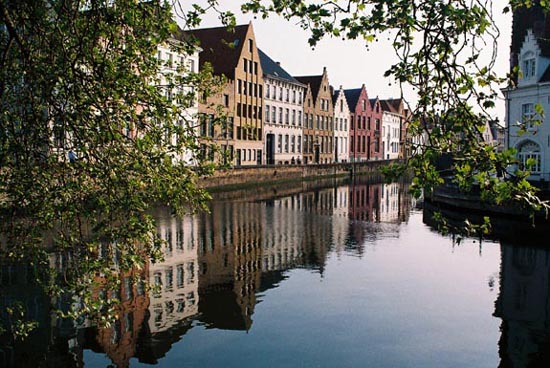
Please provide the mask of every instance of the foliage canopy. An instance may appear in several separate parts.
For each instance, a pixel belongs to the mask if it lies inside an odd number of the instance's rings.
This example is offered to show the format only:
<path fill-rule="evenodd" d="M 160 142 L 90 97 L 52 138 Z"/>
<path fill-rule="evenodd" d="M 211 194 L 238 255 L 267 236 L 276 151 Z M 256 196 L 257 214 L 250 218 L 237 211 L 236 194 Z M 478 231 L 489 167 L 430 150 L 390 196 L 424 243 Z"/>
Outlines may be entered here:
<path fill-rule="evenodd" d="M 193 169 L 183 160 L 173 159 L 189 151 L 199 153 L 192 125 L 184 123 L 187 119 L 158 86 L 161 63 L 156 57 L 158 46 L 165 44 L 178 30 L 172 15 L 177 15 L 184 29 L 196 28 L 207 11 L 216 11 L 227 26 L 235 26 L 235 14 L 224 11 L 217 0 L 211 0 L 186 8 L 181 2 L 163 3 L 155 1 L 117 0 L 0 0 L 0 225 L 2 256 L 14 260 L 26 258 L 37 267 L 49 267 L 46 248 L 78 256 L 65 270 L 63 290 L 53 281 L 61 275 L 52 275 L 51 294 L 73 293 L 84 295 L 81 311 L 89 312 L 96 306 L 88 294 L 95 275 L 111 267 L 108 258 L 97 258 L 98 249 L 106 245 L 109 254 L 121 253 L 123 269 L 142 266 L 160 245 L 149 209 L 154 202 L 170 205 L 178 212 L 204 203 L 208 195 L 196 186 L 196 178 L 212 169 L 202 161 Z M 411 110 L 409 130 L 412 135 L 427 134 L 429 141 L 421 153 L 411 156 L 403 166 L 395 166 L 387 170 L 387 175 L 398 175 L 409 169 L 414 170 L 414 190 L 429 189 L 443 182 L 435 164 L 442 155 L 453 154 L 455 179 L 461 188 L 470 188 L 475 182 L 481 186 L 483 197 L 499 203 L 517 201 L 534 209 L 546 208 L 526 179 L 528 172 L 517 171 L 509 180 L 501 180 L 492 173 L 500 173 L 516 161 L 513 151 L 498 152 L 492 147 L 482 144 L 481 134 L 498 97 L 498 89 L 509 80 L 494 73 L 492 60 L 485 64 L 478 59 L 479 49 L 489 47 L 496 50 L 499 33 L 493 20 L 491 0 L 347 0 L 341 1 L 243 0 L 241 9 L 265 18 L 274 14 L 298 21 L 301 27 L 310 31 L 310 44 L 314 45 L 325 36 L 372 41 L 388 33 L 399 60 L 385 73 L 404 85 L 410 85 L 418 95 L 418 102 Z M 195 87 L 192 91 L 178 96 L 182 108 L 192 106 L 196 100 L 195 91 L 210 91 L 215 82 L 207 67 L 199 73 L 178 73 L 166 82 L 168 88 Z M 502 5 L 505 12 L 535 4 L 528 0 L 511 0 Z M 66 139 L 66 151 L 59 152 L 54 145 L 56 135 Z M 183 42 L 172 46 L 185 53 L 193 52 L 192 45 Z M 546 1 L 538 1 L 545 10 L 550 8 Z"/>

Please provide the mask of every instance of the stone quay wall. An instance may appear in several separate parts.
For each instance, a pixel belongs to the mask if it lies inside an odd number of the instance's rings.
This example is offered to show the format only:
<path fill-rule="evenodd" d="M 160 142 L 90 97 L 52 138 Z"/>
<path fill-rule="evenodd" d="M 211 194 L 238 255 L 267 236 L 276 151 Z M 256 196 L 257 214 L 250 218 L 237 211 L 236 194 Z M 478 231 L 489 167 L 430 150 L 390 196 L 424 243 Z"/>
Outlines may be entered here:
<path fill-rule="evenodd" d="M 285 182 L 311 180 L 318 178 L 335 177 L 351 177 L 354 171 L 356 176 L 378 174 L 380 168 L 396 162 L 396 160 L 380 160 L 373 161 L 350 163 L 319 164 L 313 165 L 281 165 L 259 166 L 233 168 L 222 170 L 217 170 L 213 176 L 202 179 L 198 182 L 200 186 L 207 189 L 247 186 L 280 182 Z"/>

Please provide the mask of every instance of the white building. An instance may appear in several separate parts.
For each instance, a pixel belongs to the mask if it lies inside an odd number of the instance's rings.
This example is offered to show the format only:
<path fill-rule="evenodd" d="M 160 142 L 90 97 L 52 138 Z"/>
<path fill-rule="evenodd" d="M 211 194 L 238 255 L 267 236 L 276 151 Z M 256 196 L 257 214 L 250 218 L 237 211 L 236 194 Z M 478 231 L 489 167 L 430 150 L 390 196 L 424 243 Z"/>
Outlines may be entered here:
<path fill-rule="evenodd" d="M 296 80 L 277 63 L 265 54 L 262 50 L 258 49 L 264 78 L 264 123 L 265 163 L 270 164 L 302 164 L 303 102 L 306 86 Z"/>
<path fill-rule="evenodd" d="M 380 203 L 379 222 L 392 222 L 399 223 L 400 205 L 400 192 L 399 194 L 400 185 L 397 183 L 392 183 L 388 184 L 381 184 L 381 191 Z"/>
<path fill-rule="evenodd" d="M 527 29 L 524 33 L 523 42 L 512 53 L 512 58 L 517 57 L 512 63 L 517 62 L 520 71 L 517 82 L 517 86 L 503 90 L 506 100 L 506 109 L 507 147 L 516 149 L 519 163 L 518 168 L 530 171 L 531 175 L 529 179 L 534 180 L 550 180 L 550 119 L 547 112 L 550 111 L 550 54 L 547 43 L 548 36 L 544 39 L 535 35 L 532 29 Z M 518 37 L 519 27 L 514 28 L 514 37 Z M 539 106 L 547 114 L 540 113 Z"/>
<path fill-rule="evenodd" d="M 383 113 L 382 116 L 382 158 L 391 160 L 400 158 L 400 144 L 403 124 L 405 119 L 403 103 L 402 99 L 390 99 L 388 100 L 381 100 L 381 105 Z"/>
<path fill-rule="evenodd" d="M 198 97 L 194 95 L 194 99 L 191 104 L 185 98 L 194 92 L 194 87 L 186 85 L 185 81 L 179 78 L 187 76 L 191 73 L 198 73 L 199 65 L 199 56 L 200 48 L 196 48 L 192 54 L 188 54 L 182 46 L 178 36 L 174 36 L 169 39 L 167 43 L 158 46 L 157 57 L 160 62 L 160 70 L 156 85 L 162 89 L 166 98 L 178 107 L 178 123 L 182 129 L 184 129 L 189 137 L 197 137 L 198 133 L 197 129 L 198 125 Z M 185 150 L 180 156 L 174 158 L 190 164 L 195 164 L 194 153 L 190 150 Z M 171 144 L 177 144 L 177 134 L 173 134 L 166 139 L 170 139 Z M 131 134 L 130 128 L 126 134 Z"/>
<path fill-rule="evenodd" d="M 163 250 L 164 261 L 156 263 L 151 263 L 149 267 L 150 283 L 152 289 L 149 308 L 150 315 L 149 324 L 149 331 L 153 334 L 168 330 L 186 319 L 198 314 L 199 295 L 198 290 L 199 281 L 198 268 L 198 236 L 196 218 L 187 216 L 182 219 L 170 216 L 166 210 L 158 218 L 158 234 L 165 242 Z"/>
<path fill-rule="evenodd" d="M 303 257 L 304 227 L 303 202 L 299 193 L 294 195 L 273 200 L 272 205 L 265 207 L 265 218 L 268 222 L 270 226 L 262 226 L 262 272 L 281 270 L 286 270 L 299 265 Z"/>
<path fill-rule="evenodd" d="M 350 110 L 342 85 L 340 89 L 333 92 L 334 116 L 334 130 L 335 162 L 349 162 L 349 149 L 348 145 L 349 135 L 349 128 L 348 124 L 350 117 Z"/>

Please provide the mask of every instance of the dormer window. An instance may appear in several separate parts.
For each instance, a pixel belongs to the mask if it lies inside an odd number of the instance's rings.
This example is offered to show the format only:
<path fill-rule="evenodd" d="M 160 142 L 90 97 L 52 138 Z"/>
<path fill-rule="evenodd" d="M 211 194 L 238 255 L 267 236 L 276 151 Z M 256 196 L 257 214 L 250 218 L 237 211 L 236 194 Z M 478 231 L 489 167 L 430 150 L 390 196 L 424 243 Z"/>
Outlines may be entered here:
<path fill-rule="evenodd" d="M 523 55 L 522 60 L 522 68 L 523 78 L 526 79 L 530 79 L 534 77 L 536 72 L 536 67 L 535 56 L 533 52 L 528 52 Z"/>

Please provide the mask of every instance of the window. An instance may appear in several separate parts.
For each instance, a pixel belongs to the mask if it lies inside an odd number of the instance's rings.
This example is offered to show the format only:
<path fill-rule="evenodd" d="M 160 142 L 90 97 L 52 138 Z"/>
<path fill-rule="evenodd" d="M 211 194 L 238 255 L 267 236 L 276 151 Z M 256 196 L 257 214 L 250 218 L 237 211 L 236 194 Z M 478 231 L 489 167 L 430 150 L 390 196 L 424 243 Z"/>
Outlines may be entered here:
<path fill-rule="evenodd" d="M 266 87 L 266 94 L 265 96 L 266 98 L 270 98 L 270 87 L 268 84 Z"/>
<path fill-rule="evenodd" d="M 520 165 L 520 169 L 529 171 L 533 174 L 539 174 L 541 171 L 541 154 L 539 145 L 532 141 L 528 141 L 520 146 L 518 150 L 518 158 Z"/>
<path fill-rule="evenodd" d="M 229 107 L 229 95 L 227 94 L 225 94 L 223 95 L 224 99 L 224 105 L 225 107 Z"/>
<path fill-rule="evenodd" d="M 276 107 L 273 106 L 272 109 L 272 122 L 275 123 L 276 123 Z"/>
<path fill-rule="evenodd" d="M 168 59 L 167 63 L 168 67 L 172 68 L 173 66 L 173 55 L 172 53 L 168 53 Z"/>
<path fill-rule="evenodd" d="M 297 91 L 293 90 L 292 95 L 292 102 L 295 103 L 296 103 L 296 92 Z"/>
<path fill-rule="evenodd" d="M 291 119 L 292 125 L 296 125 L 296 110 L 292 110 L 292 121 Z"/>
<path fill-rule="evenodd" d="M 287 107 L 285 110 L 285 123 L 288 124 L 289 124 L 289 110 Z"/>
<path fill-rule="evenodd" d="M 190 72 L 195 72 L 195 60 L 190 60 Z"/>
<path fill-rule="evenodd" d="M 302 143 L 301 138 L 302 140 L 301 136 L 298 136 L 297 141 L 297 152 L 300 153 L 301 153 L 301 145 Z"/>
<path fill-rule="evenodd" d="M 257 75 L 258 73 L 258 63 L 256 62 L 254 62 L 254 74 Z"/>
<path fill-rule="evenodd" d="M 300 111 L 298 111 L 298 126 L 300 126 L 301 128 L 302 124 L 302 112 Z"/>
<path fill-rule="evenodd" d="M 362 100 L 362 110 L 365 111 L 366 109 L 366 101 L 364 100 Z"/>
<path fill-rule="evenodd" d="M 253 42 L 250 38 L 248 41 L 248 48 L 249 52 L 252 52 L 253 50 Z"/>
<path fill-rule="evenodd" d="M 270 107 L 269 105 L 265 105 L 265 121 L 268 122 L 270 121 Z"/>
<path fill-rule="evenodd" d="M 243 69 L 245 73 L 248 71 L 248 63 L 246 59 L 244 57 L 243 60 Z"/>
<path fill-rule="evenodd" d="M 535 120 L 535 111 L 534 104 L 532 103 L 528 103 L 526 104 L 522 104 L 522 123 L 524 123 L 526 127 L 527 128 L 531 128 L 534 126 Z"/>
<path fill-rule="evenodd" d="M 285 135 L 285 148 L 284 152 L 287 153 L 289 152 L 289 135 Z"/>
<path fill-rule="evenodd" d="M 530 79 L 534 77 L 536 73 L 536 66 L 534 54 L 532 52 L 528 52 L 522 56 L 523 61 L 521 66 L 522 68 L 523 78 L 526 79 Z"/>
<path fill-rule="evenodd" d="M 278 135 L 277 147 L 277 151 L 278 153 L 282 153 L 282 141 L 283 139 L 281 134 Z"/>
<path fill-rule="evenodd" d="M 279 123 L 282 124 L 283 122 L 283 108 L 281 107 L 279 107 Z"/>
<path fill-rule="evenodd" d="M 296 137 L 293 135 L 292 134 L 291 141 L 291 153 L 295 153 L 295 141 Z"/>

